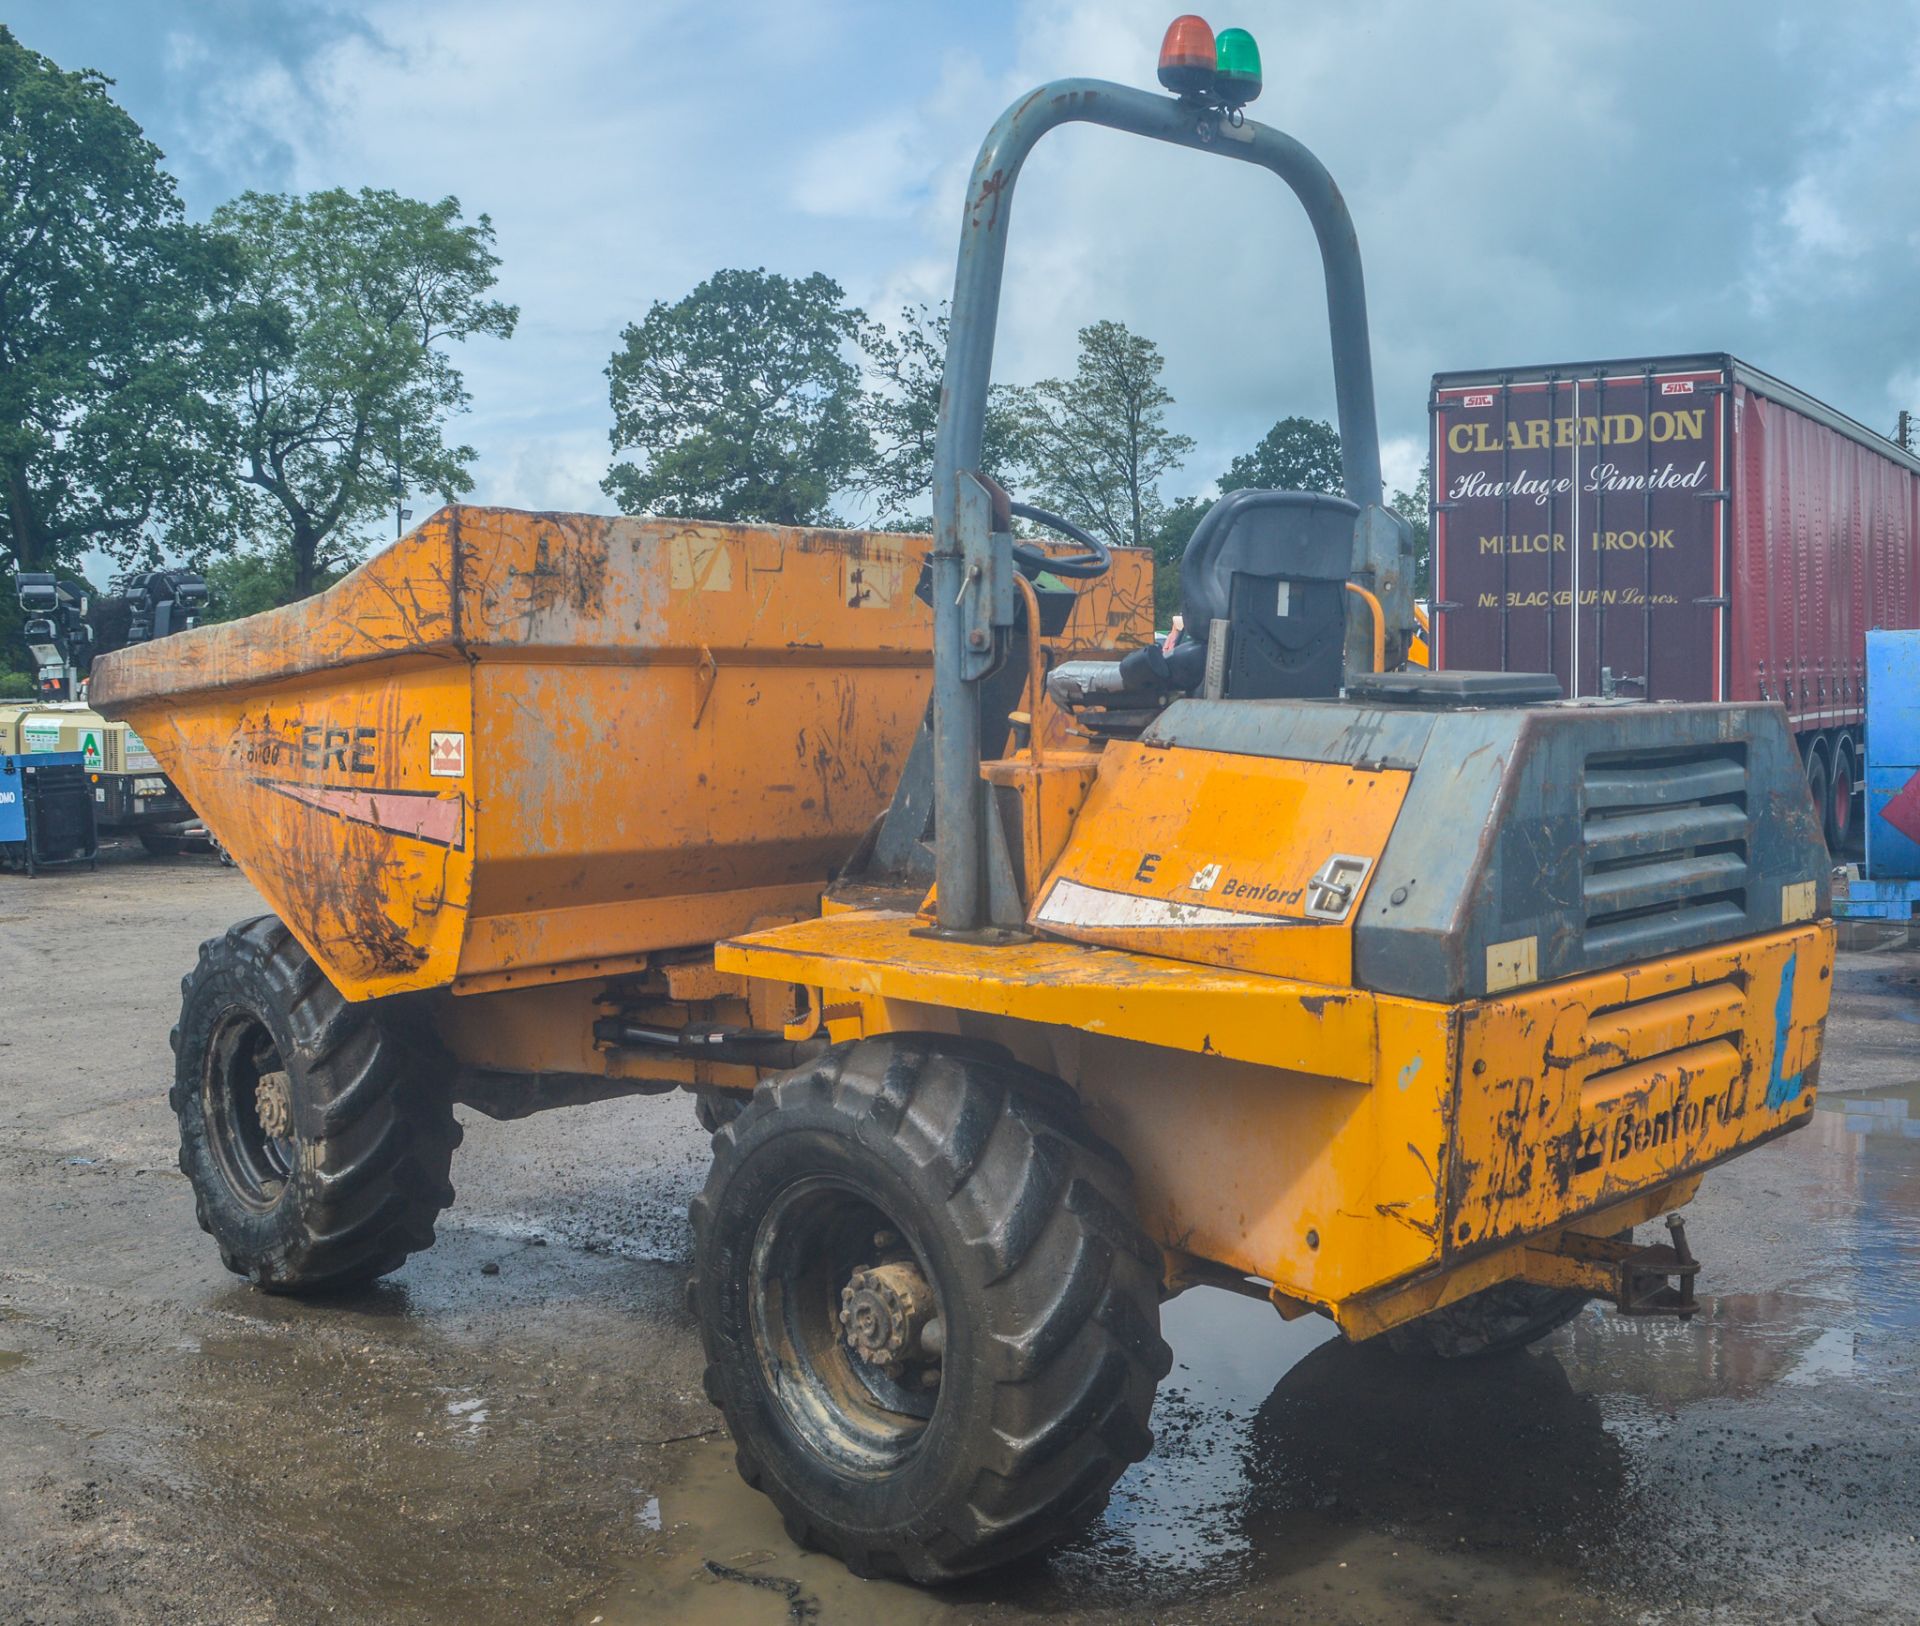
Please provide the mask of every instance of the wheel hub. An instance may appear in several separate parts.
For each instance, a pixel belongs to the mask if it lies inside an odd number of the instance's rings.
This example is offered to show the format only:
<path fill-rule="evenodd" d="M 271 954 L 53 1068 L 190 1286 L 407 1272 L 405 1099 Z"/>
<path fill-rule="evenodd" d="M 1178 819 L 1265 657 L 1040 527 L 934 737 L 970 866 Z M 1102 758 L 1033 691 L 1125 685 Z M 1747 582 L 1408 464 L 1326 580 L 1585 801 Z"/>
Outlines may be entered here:
<path fill-rule="evenodd" d="M 908 1363 L 935 1355 L 924 1335 L 936 1315 L 934 1292 L 916 1265 L 910 1262 L 895 1262 L 856 1270 L 842 1290 L 839 1322 L 849 1349 L 857 1358 L 896 1376 Z"/>
<path fill-rule="evenodd" d="M 283 1069 L 262 1074 L 258 1080 L 255 1093 L 256 1114 L 262 1130 L 270 1137 L 283 1140 L 292 1138 L 293 1116 L 289 1075 Z"/>

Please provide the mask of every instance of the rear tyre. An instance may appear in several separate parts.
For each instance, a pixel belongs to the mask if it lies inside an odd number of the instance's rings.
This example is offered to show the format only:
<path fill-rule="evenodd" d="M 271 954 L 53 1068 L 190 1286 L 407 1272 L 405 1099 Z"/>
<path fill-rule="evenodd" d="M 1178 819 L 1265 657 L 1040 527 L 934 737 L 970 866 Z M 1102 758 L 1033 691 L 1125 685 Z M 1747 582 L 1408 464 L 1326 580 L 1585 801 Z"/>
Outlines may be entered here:
<path fill-rule="evenodd" d="M 262 915 L 202 945 L 198 964 L 183 981 L 181 1019 L 172 1034 L 177 1072 L 170 1099 L 181 1133 L 180 1166 L 192 1184 L 200 1226 L 214 1237 L 227 1267 L 267 1291 L 297 1293 L 347 1287 L 382 1276 L 434 1241 L 434 1221 L 453 1199 L 449 1162 L 461 1135 L 448 1094 L 433 1080 L 431 1050 L 389 1008 L 346 1002 L 278 919 Z"/>
<path fill-rule="evenodd" d="M 690 1289 L 707 1357 L 706 1388 L 735 1438 L 741 1476 L 777 1504 L 795 1541 L 837 1555 L 854 1573 L 943 1582 L 1015 1559 L 1066 1536 L 1097 1516 L 1120 1474 L 1149 1451 L 1152 1394 L 1172 1362 L 1158 1329 L 1160 1255 L 1134 1223 L 1127 1169 L 1085 1126 L 1070 1090 L 990 1046 L 908 1035 L 838 1045 L 813 1064 L 765 1082 L 735 1120 L 720 1127 L 707 1188 L 692 1206 L 697 1273 Z"/>
<path fill-rule="evenodd" d="M 1493 1356 L 1522 1349 L 1572 1321 L 1592 1296 L 1582 1291 L 1548 1288 L 1521 1282 L 1505 1282 L 1483 1290 L 1387 1332 L 1388 1345 L 1398 1354 L 1452 1360 Z"/>

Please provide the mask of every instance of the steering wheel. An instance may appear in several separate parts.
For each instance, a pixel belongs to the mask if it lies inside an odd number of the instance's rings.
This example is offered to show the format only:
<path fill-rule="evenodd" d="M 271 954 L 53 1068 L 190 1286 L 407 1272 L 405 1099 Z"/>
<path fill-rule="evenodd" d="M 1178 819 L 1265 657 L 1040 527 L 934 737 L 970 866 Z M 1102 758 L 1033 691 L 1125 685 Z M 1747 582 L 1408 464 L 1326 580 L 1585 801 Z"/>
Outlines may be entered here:
<path fill-rule="evenodd" d="M 1032 543 L 1014 540 L 1013 554 L 1016 565 L 1030 578 L 1044 571 L 1063 578 L 1092 579 L 1105 574 L 1111 566 L 1111 552 L 1106 544 L 1060 515 L 1022 502 L 1010 501 L 1011 513 L 1064 536 L 1087 549 L 1083 554 L 1054 557 Z"/>

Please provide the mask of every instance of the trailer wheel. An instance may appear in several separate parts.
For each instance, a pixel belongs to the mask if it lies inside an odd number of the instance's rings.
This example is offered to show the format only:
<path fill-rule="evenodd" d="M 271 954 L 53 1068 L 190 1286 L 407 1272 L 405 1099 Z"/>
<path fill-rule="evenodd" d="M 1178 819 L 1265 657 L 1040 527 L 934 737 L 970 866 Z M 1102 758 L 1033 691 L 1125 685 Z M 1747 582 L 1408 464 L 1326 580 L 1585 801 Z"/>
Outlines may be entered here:
<path fill-rule="evenodd" d="M 705 1387 L 733 1433 L 741 1477 L 777 1504 L 795 1541 L 836 1555 L 855 1573 L 942 1582 L 1012 1560 L 1062 1538 L 1097 1516 L 1120 1474 L 1149 1451 L 1152 1394 L 1172 1362 L 1158 1329 L 1160 1255 L 1133 1221 L 1128 1173 L 1116 1154 L 1088 1132 L 1069 1089 L 985 1044 L 897 1035 L 838 1046 L 815 1063 L 764 1083 L 738 1118 L 719 1129 L 708 1185 L 692 1206 L 697 1272 L 690 1289 L 708 1362 Z"/>
<path fill-rule="evenodd" d="M 1824 831 L 1829 818 L 1829 798 L 1831 779 L 1826 749 L 1823 743 L 1816 742 L 1808 749 L 1805 759 L 1806 772 L 1813 806 Z M 1832 849 L 1831 837 L 1828 841 L 1830 853 Z"/>
<path fill-rule="evenodd" d="M 449 1177 L 452 1152 L 462 1136 L 448 1095 L 429 1074 L 430 1054 L 389 1009 L 346 1002 L 278 918 L 262 915 L 201 946 L 198 964 L 182 983 L 182 1016 L 172 1035 L 177 1070 L 170 1098 L 181 1131 L 180 1167 L 192 1183 L 200 1226 L 214 1237 L 226 1267 L 269 1292 L 300 1292 L 347 1287 L 385 1274 L 434 1241 L 435 1218 L 454 1199 Z"/>
<path fill-rule="evenodd" d="M 1518 1350 L 1540 1340 L 1575 1318 L 1593 1295 L 1574 1289 L 1555 1289 L 1522 1282 L 1503 1282 L 1390 1330 L 1385 1337 L 1396 1354 L 1452 1360 L 1492 1356 Z"/>
<path fill-rule="evenodd" d="M 1835 741 L 1830 780 L 1823 810 L 1825 833 L 1830 852 L 1836 860 L 1842 857 L 1851 837 L 1856 776 L 1854 751 L 1850 740 L 1843 736 Z"/>

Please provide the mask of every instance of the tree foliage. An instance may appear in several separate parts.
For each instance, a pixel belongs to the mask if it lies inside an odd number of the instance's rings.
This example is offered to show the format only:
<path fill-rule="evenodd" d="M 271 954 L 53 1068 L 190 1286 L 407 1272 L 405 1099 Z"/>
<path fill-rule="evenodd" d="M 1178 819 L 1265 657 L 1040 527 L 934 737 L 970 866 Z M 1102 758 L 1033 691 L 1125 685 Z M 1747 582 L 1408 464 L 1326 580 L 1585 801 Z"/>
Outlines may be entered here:
<path fill-rule="evenodd" d="M 294 589 L 295 563 L 290 547 L 283 545 L 264 551 L 238 551 L 213 561 L 203 571 L 209 588 L 209 606 L 199 619 L 204 624 L 233 621 L 289 603 L 303 596 Z M 345 572 L 333 567 L 323 567 L 314 583 L 313 591 L 321 591 Z"/>
<path fill-rule="evenodd" d="M 307 596 L 353 555 L 355 529 L 391 506 L 397 486 L 431 489 L 448 499 L 471 488 L 472 446 L 446 444 L 445 422 L 468 405 L 468 394 L 447 347 L 476 335 L 511 337 L 518 309 L 487 297 L 498 265 L 490 219 L 464 222 L 457 198 L 423 203 L 386 190 L 331 190 L 300 196 L 247 193 L 215 212 L 214 224 L 242 253 L 243 280 L 225 329 L 234 361 L 227 405 L 235 417 L 241 480 L 258 494 L 254 505 L 291 559 L 291 595 Z"/>
<path fill-rule="evenodd" d="M 1115 545 L 1145 546 L 1162 518 L 1158 481 L 1181 463 L 1194 441 L 1166 427 L 1166 412 L 1173 399 L 1159 380 L 1164 363 L 1156 344 L 1115 321 L 1102 320 L 1080 330 L 1078 362 L 1072 379 L 1046 379 L 1012 396 L 1021 430 L 1020 452 L 1034 500 L 1059 512 Z"/>
<path fill-rule="evenodd" d="M 868 326 L 835 281 L 818 272 L 797 281 L 766 270 L 720 270 L 676 303 L 655 302 L 640 323 L 627 325 L 607 369 L 615 423 L 610 436 L 615 453 L 631 449 L 640 459 L 615 462 L 602 487 L 627 512 L 800 525 L 831 523 L 833 496 L 856 485 L 870 464 L 872 439 L 856 360 Z"/>
<path fill-rule="evenodd" d="M 1414 590 L 1416 596 L 1429 599 L 1432 594 L 1433 564 L 1430 530 L 1431 463 L 1430 457 L 1423 465 L 1412 491 L 1394 491 L 1388 505 L 1407 520 L 1414 535 L 1416 564 Z"/>
<path fill-rule="evenodd" d="M 213 312 L 233 274 L 231 250 L 212 235 L 186 223 L 172 181 L 158 166 L 161 154 L 109 95 L 111 81 L 94 72 L 66 72 L 0 27 L 0 486 L 0 547 L 20 570 L 56 569 L 93 547 L 126 561 L 151 550 L 151 527 L 163 526 L 190 552 L 223 535 L 229 518 L 223 421 L 205 394 L 216 361 L 205 341 Z"/>
<path fill-rule="evenodd" d="M 1310 491 L 1341 495 L 1344 491 L 1339 433 L 1328 422 L 1291 415 L 1278 421 L 1251 451 L 1234 457 L 1218 483 L 1222 493 L 1245 488 Z"/>
<path fill-rule="evenodd" d="M 866 396 L 866 413 L 872 444 L 870 461 L 860 480 L 860 488 L 875 499 L 887 523 L 921 528 L 917 522 L 930 504 L 933 459 L 949 333 L 949 313 L 944 302 L 938 309 L 924 305 L 902 308 L 898 326 L 890 329 L 875 322 L 863 334 L 873 386 Z M 1016 482 L 1022 446 L 1018 395 L 1008 387 L 996 384 L 989 388 L 980 470 L 1005 484 Z"/>
<path fill-rule="evenodd" d="M 1168 628 L 1181 605 L 1180 566 L 1186 547 L 1199 523 L 1212 505 L 1211 498 L 1187 497 L 1166 505 L 1150 541 L 1154 565 L 1156 625 Z"/>

